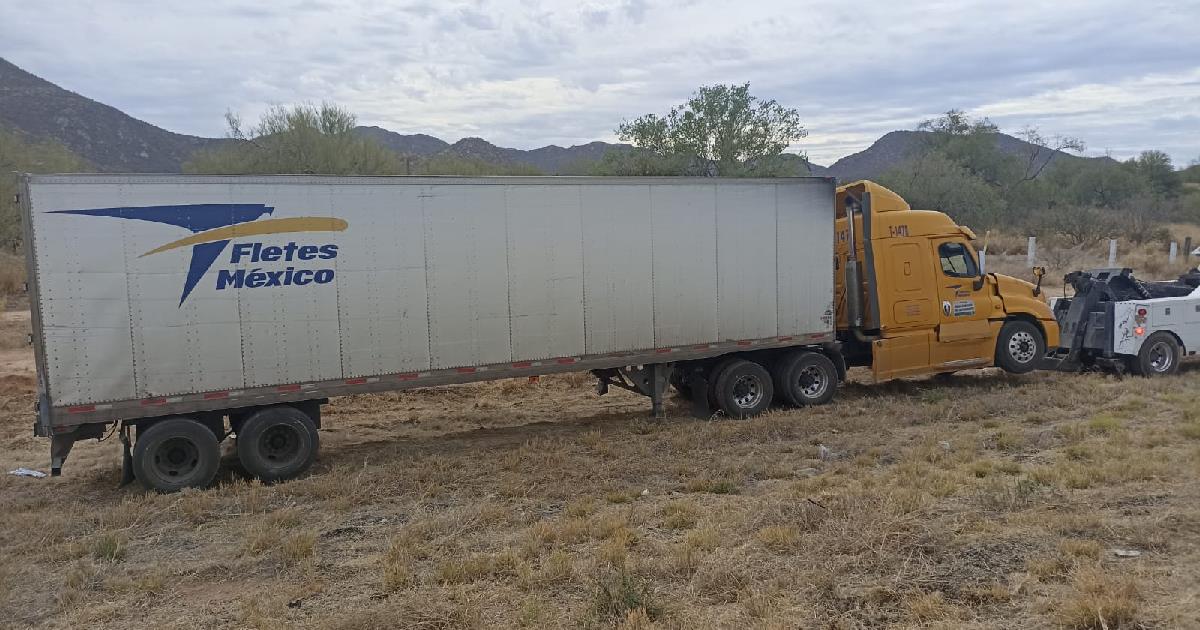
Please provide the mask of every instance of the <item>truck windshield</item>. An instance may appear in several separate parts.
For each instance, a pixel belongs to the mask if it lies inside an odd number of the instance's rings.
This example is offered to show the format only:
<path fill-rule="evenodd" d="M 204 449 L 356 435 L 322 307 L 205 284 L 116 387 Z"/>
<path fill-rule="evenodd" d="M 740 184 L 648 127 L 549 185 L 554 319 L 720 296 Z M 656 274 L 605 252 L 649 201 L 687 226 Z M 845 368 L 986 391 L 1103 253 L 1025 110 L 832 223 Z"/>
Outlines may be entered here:
<path fill-rule="evenodd" d="M 953 277 L 973 277 L 978 276 L 978 270 L 975 261 L 963 243 L 955 242 L 941 244 L 938 249 L 942 270 L 945 275 Z"/>

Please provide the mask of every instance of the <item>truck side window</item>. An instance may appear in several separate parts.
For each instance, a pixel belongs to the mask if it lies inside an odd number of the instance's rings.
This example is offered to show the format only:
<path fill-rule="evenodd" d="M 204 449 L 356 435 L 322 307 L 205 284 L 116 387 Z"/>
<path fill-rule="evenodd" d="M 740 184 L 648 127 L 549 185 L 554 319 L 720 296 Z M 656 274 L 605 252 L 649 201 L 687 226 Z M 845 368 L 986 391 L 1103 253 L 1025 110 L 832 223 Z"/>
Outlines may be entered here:
<path fill-rule="evenodd" d="M 941 267 L 945 275 L 953 277 L 978 277 L 978 270 L 975 261 L 963 243 L 951 242 L 941 244 L 938 249 Z"/>

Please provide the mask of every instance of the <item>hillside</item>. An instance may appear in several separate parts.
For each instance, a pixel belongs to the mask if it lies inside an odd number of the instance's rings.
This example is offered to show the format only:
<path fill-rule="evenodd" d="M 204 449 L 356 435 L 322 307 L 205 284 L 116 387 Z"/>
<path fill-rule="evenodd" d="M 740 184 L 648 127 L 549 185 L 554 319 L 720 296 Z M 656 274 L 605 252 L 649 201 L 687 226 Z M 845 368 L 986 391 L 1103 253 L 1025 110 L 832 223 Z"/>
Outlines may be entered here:
<path fill-rule="evenodd" d="M 101 171 L 156 172 L 178 172 L 182 163 L 196 150 L 223 141 L 173 133 L 132 117 L 116 109 L 62 88 L 23 70 L 0 57 L 0 126 L 14 129 L 23 135 L 36 140 L 57 140 Z"/>
<path fill-rule="evenodd" d="M 843 157 L 825 169 L 825 173 L 837 177 L 842 181 L 853 181 L 861 179 L 876 179 L 885 172 L 917 154 L 926 144 L 930 132 L 918 131 L 895 131 L 885 134 L 865 150 Z M 1007 134 L 997 133 L 995 137 L 997 147 L 1004 153 L 1025 157 L 1033 154 L 1037 147 L 1025 141 Z M 1110 159 L 1108 158 L 1083 158 L 1059 151 L 1051 159 L 1052 164 L 1057 161 L 1087 159 Z"/>
<path fill-rule="evenodd" d="M 424 134 L 402 134 L 374 126 L 359 126 L 357 132 L 376 141 L 397 153 L 419 157 L 451 156 L 498 164 L 517 164 L 531 166 L 546 174 L 560 174 L 569 171 L 573 166 L 601 159 L 606 152 L 612 149 L 625 149 L 628 145 L 606 143 L 598 141 L 576 146 L 564 147 L 552 145 L 530 150 L 499 147 L 484 139 L 476 137 L 465 138 L 451 144 L 441 139 Z"/>
<path fill-rule="evenodd" d="M 449 143 L 435 137 L 425 134 L 402 134 L 375 126 L 360 126 L 355 129 L 358 134 L 371 139 L 391 150 L 403 155 L 423 157 L 429 157 L 444 151 L 450 147 Z"/>

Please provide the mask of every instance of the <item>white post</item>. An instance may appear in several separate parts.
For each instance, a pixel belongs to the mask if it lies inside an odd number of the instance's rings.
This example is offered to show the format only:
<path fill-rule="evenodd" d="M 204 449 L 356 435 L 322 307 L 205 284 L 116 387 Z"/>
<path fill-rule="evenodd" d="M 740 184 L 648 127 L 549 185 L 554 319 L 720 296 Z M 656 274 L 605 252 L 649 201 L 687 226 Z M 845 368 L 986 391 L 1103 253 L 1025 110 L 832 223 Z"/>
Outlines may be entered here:
<path fill-rule="evenodd" d="M 1173 265 L 1176 261 L 1178 250 L 1178 246 L 1177 242 L 1171 242 L 1169 248 L 1169 264 Z"/>
<path fill-rule="evenodd" d="M 1030 236 L 1028 240 L 1027 253 L 1027 267 L 1031 268 L 1035 265 L 1036 257 L 1036 236 Z"/>
<path fill-rule="evenodd" d="M 1109 244 L 1108 267 L 1116 267 L 1117 249 L 1117 239 L 1110 239 Z"/>

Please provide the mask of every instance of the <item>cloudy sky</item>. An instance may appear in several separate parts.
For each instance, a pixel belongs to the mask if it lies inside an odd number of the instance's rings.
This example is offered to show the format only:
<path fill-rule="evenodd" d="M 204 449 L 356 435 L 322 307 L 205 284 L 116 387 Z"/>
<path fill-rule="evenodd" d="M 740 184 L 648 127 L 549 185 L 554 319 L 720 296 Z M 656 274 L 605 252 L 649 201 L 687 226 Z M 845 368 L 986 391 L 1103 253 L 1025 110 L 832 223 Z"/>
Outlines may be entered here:
<path fill-rule="evenodd" d="M 319 0 L 236 2 L 0 0 L 0 56 L 53 82 L 171 130 L 200 135 L 221 135 L 227 108 L 252 119 L 270 104 L 329 100 L 349 107 L 361 121 L 405 133 L 424 132 L 452 141 L 471 135 L 518 148 L 614 139 L 612 128 L 624 118 L 669 109 L 701 85 L 750 81 L 754 93 L 799 109 L 810 135 L 794 147 L 823 165 L 863 148 L 887 130 L 912 128 L 921 120 L 953 107 L 990 118 L 1008 132 L 1035 125 L 1046 135 L 1065 134 L 1085 140 L 1088 154 L 1127 157 L 1149 147 L 1167 150 L 1181 166 L 1200 155 L 1200 3 L 1140 1 L 945 2 L 748 0 L 531 0 L 419 1 Z"/>

